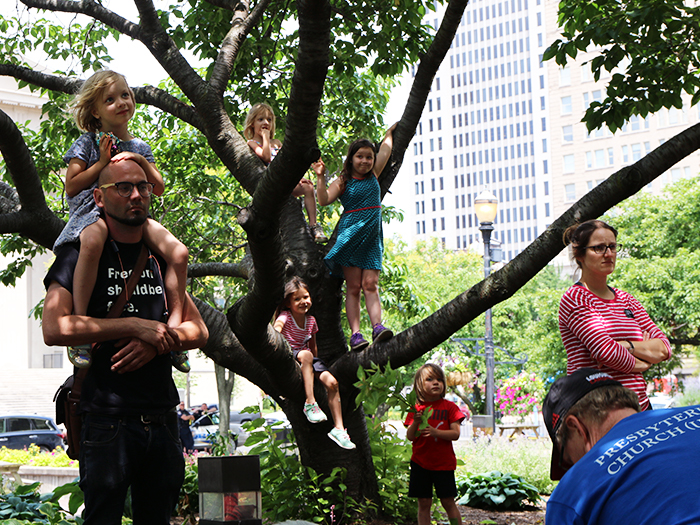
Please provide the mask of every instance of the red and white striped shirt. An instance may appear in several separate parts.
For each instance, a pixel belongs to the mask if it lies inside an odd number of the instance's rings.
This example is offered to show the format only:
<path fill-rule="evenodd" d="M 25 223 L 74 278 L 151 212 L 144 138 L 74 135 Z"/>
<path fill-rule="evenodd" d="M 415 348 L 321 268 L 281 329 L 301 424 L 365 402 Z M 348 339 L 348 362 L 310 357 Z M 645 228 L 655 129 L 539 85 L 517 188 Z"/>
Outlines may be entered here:
<path fill-rule="evenodd" d="M 629 351 L 616 341 L 624 340 L 633 341 L 643 341 L 643 332 L 648 332 L 651 339 L 661 339 L 666 346 L 670 357 L 671 351 L 669 340 L 654 323 L 642 306 L 634 297 L 624 291 L 612 289 L 616 297 L 610 301 L 602 299 L 581 285 L 574 285 L 563 295 L 559 309 L 559 327 L 563 343 L 567 352 L 567 375 L 581 368 L 595 368 L 608 373 L 625 386 L 638 394 L 640 405 L 644 411 L 649 405 L 645 381 L 641 373 L 632 373 L 636 360 Z"/>
<path fill-rule="evenodd" d="M 283 310 L 276 320 L 281 320 L 285 323 L 282 328 L 281 333 L 289 343 L 293 351 L 310 350 L 308 343 L 311 339 L 313 334 L 318 332 L 317 324 L 314 317 L 310 315 L 305 315 L 305 327 L 298 326 L 292 314 L 289 310 Z"/>

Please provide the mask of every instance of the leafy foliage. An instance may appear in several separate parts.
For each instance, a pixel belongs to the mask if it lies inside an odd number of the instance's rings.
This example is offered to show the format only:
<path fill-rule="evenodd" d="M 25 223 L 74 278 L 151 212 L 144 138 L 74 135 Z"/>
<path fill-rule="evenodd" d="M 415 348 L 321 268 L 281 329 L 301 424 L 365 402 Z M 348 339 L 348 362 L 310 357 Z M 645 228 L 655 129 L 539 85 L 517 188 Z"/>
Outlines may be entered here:
<path fill-rule="evenodd" d="M 495 470 L 517 474 L 535 487 L 540 494 L 550 494 L 558 483 L 550 478 L 551 443 L 547 440 L 533 440 L 523 437 L 518 437 L 511 439 L 504 437 L 493 437 L 481 436 L 468 441 L 460 441 L 460 445 L 456 450 L 457 457 L 465 465 L 457 470 L 458 477 L 471 472 L 487 472 Z"/>
<path fill-rule="evenodd" d="M 180 493 L 176 508 L 178 515 L 184 517 L 186 522 L 195 523 L 195 516 L 199 509 L 198 469 L 197 455 L 194 454 L 185 456 L 185 468 L 184 481 L 180 488 Z"/>
<path fill-rule="evenodd" d="M 641 194 L 625 201 L 604 218 L 619 230 L 619 241 L 625 248 L 618 257 L 617 266 L 611 277 L 611 285 L 632 293 L 643 305 L 651 317 L 670 339 L 697 345 L 700 332 L 700 310 L 696 307 L 700 299 L 700 245 L 693 225 L 700 221 L 700 179 L 696 177 L 682 180 L 666 187 L 663 195 L 656 196 Z M 672 359 L 654 366 L 646 377 L 665 375 L 678 365 L 682 352 L 682 347 L 677 345 Z"/>
<path fill-rule="evenodd" d="M 352 498 L 347 497 L 344 481 L 346 470 L 336 466 L 327 478 L 316 472 L 312 468 L 303 466 L 293 451 L 293 445 L 286 444 L 278 440 L 277 433 L 280 429 L 273 425 L 266 425 L 265 418 L 259 418 L 243 425 L 250 434 L 245 446 L 252 446 L 250 453 L 260 455 L 261 479 L 261 487 L 263 502 L 263 513 L 266 519 L 275 522 L 291 519 L 307 520 L 332 525 L 331 513 L 342 515 L 347 511 L 358 507 Z"/>
<path fill-rule="evenodd" d="M 57 487 L 54 491 L 46 494 L 39 494 L 39 482 L 28 485 L 22 485 L 16 488 L 12 494 L 0 494 L 0 523 L 36 523 L 48 525 L 67 525 L 74 524 L 81 525 L 83 522 L 82 518 L 76 517 L 72 520 L 68 515 L 75 515 L 84 500 L 83 494 L 76 481 Z M 59 505 L 59 499 L 69 494 L 69 507 L 66 511 Z"/>
<path fill-rule="evenodd" d="M 78 467 L 78 462 L 69 458 L 64 449 L 58 447 L 54 450 L 50 452 L 42 452 L 37 445 L 33 444 L 25 449 L 9 449 L 4 446 L 0 448 L 0 461 L 22 465 L 56 467 Z"/>
<path fill-rule="evenodd" d="M 497 471 L 492 471 L 486 474 L 468 475 L 457 479 L 458 493 L 462 495 L 458 502 L 460 504 L 478 508 L 506 510 L 519 509 L 526 507 L 526 500 L 532 505 L 539 504 L 540 498 L 537 489 L 521 477 Z"/>
<path fill-rule="evenodd" d="M 544 53 L 545 61 L 554 58 L 559 65 L 565 65 L 570 58 L 575 59 L 580 52 L 592 52 L 595 56 L 589 63 L 596 82 L 605 71 L 612 73 L 604 100 L 590 104 L 583 119 L 590 131 L 605 124 L 614 132 L 633 115 L 644 117 L 663 108 L 682 108 L 684 94 L 692 95 L 692 105 L 700 100 L 698 68 L 700 64 L 700 13 L 696 5 L 679 0 L 634 0 L 622 3 L 612 0 L 590 2 L 583 0 L 564 0 L 559 5 L 559 24 L 562 29 L 562 38 L 556 40 Z"/>

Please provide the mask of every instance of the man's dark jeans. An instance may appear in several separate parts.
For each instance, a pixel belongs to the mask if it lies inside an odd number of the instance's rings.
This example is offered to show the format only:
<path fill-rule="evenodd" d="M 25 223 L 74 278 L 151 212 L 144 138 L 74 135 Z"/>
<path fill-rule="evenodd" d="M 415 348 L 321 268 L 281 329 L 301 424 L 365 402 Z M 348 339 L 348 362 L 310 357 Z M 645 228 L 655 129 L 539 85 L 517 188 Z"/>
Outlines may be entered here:
<path fill-rule="evenodd" d="M 131 485 L 131 493 L 134 525 L 169 525 L 172 511 L 176 505 L 184 475 L 184 461 L 178 433 L 178 424 L 176 412 L 166 415 L 166 422 L 144 423 L 139 418 L 87 414 L 84 419 L 81 437 L 80 462 L 80 486 L 85 495 L 85 525 L 120 525 L 127 489 Z"/>

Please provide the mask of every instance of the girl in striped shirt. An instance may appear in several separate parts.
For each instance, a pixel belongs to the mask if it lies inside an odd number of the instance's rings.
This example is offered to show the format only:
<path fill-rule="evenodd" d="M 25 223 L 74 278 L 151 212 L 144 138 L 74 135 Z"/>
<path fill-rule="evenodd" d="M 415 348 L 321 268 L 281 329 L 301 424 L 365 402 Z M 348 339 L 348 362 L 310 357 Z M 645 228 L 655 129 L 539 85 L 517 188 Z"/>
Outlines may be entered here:
<path fill-rule="evenodd" d="M 607 280 L 614 270 L 619 246 L 616 241 L 617 230 L 603 221 L 593 220 L 569 227 L 564 235 L 564 243 L 571 244 L 573 257 L 581 273 L 580 280 L 565 293 L 560 303 L 559 314 L 559 326 L 562 340 L 567 352 L 567 375 L 581 368 L 596 368 L 608 373 L 625 386 L 636 392 L 642 409 L 649 409 L 650 405 L 646 392 L 646 384 L 642 375 L 651 365 L 668 359 L 671 354 L 670 344 L 667 338 L 654 323 L 640 303 L 628 293 L 608 286 Z"/>
<path fill-rule="evenodd" d="M 339 389 L 337 380 L 330 372 L 323 361 L 317 357 L 316 334 L 318 328 L 314 317 L 307 314 L 312 304 L 306 283 L 298 277 L 294 277 L 285 285 L 285 296 L 276 313 L 274 328 L 284 336 L 292 349 L 294 357 L 301 366 L 306 398 L 304 413 L 310 423 L 319 423 L 328 419 L 315 400 L 313 385 L 315 376 L 319 378 L 326 388 L 328 395 L 328 403 L 335 427 L 328 433 L 328 437 L 344 449 L 354 449 L 355 445 L 351 440 L 344 427 Z"/>

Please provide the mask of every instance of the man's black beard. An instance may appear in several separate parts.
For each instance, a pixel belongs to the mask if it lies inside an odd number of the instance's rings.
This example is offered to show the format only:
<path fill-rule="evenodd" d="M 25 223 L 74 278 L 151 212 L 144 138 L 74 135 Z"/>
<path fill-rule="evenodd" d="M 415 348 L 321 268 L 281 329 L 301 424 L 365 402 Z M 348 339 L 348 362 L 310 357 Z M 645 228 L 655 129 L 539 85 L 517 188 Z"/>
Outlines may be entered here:
<path fill-rule="evenodd" d="M 125 217 L 120 217 L 113 214 L 105 210 L 105 213 L 116 221 L 122 224 L 129 226 L 135 226 L 133 227 L 141 226 L 145 223 L 148 217 L 146 215 L 142 216 L 133 216 L 129 218 Z"/>

